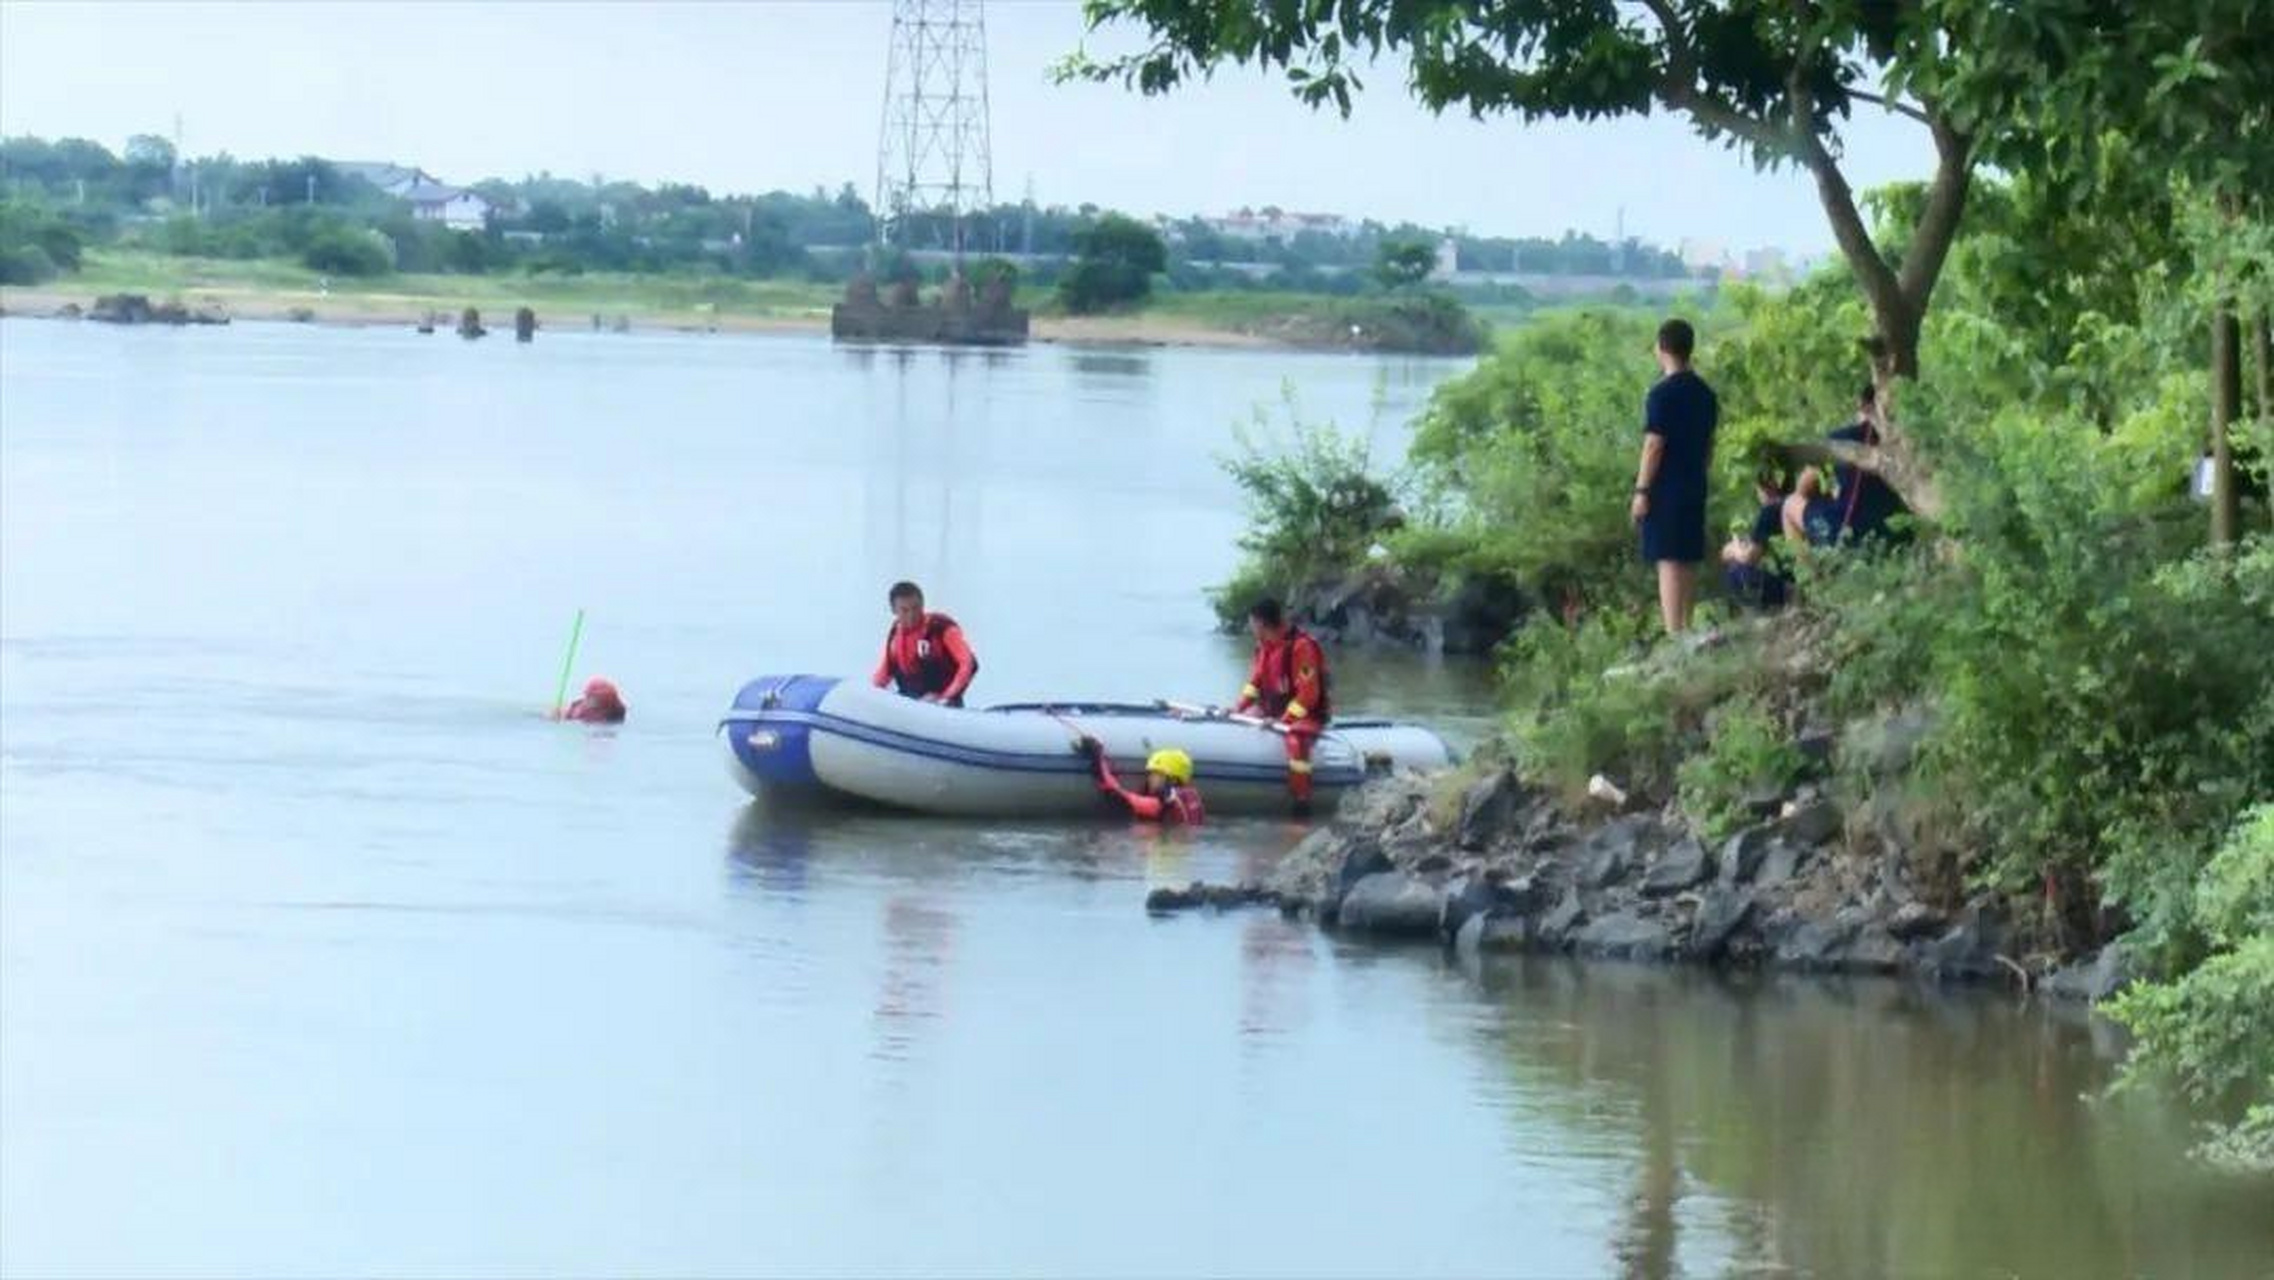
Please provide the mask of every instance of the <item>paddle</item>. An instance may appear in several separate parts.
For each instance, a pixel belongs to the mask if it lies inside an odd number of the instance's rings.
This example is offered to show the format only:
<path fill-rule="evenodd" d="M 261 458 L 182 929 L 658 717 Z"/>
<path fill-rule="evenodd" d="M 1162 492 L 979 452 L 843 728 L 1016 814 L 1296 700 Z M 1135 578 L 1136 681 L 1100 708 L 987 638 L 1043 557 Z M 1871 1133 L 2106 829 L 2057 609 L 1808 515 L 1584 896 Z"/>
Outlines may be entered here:
<path fill-rule="evenodd" d="M 1161 699 L 1155 705 L 1183 718 L 1194 719 L 1217 719 L 1263 729 L 1283 736 L 1290 732 L 1287 726 L 1277 721 L 1242 713 Z"/>
<path fill-rule="evenodd" d="M 569 683 L 585 617 L 585 610 L 580 606 L 575 615 L 557 688 L 556 697 L 552 715 L 555 720 L 561 718 L 565 707 L 567 687 Z"/>

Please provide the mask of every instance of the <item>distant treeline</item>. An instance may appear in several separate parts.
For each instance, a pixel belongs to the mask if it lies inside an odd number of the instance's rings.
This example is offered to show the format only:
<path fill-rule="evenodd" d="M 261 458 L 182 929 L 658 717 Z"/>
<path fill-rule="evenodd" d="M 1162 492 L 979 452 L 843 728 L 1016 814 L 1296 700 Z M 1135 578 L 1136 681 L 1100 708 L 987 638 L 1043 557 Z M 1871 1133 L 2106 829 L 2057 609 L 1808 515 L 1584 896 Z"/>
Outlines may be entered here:
<path fill-rule="evenodd" d="M 375 275 L 391 271 L 460 273 L 705 272 L 747 277 L 845 278 L 868 262 L 864 251 L 877 237 L 876 214 L 852 185 L 802 194 L 716 195 L 697 185 L 572 179 L 543 174 L 516 181 L 490 179 L 466 185 L 489 206 L 481 227 L 457 229 L 415 215 L 410 203 L 321 158 L 245 161 L 224 154 L 178 159 L 169 140 L 139 134 L 119 154 L 86 139 L 10 138 L 0 142 L 0 281 L 29 284 L 75 268 L 87 245 L 116 245 L 178 255 L 241 259 L 287 258 L 335 275 Z M 1285 239 L 1227 237 L 1203 218 L 1164 223 L 1169 281 L 1178 288 L 1268 288 L 1333 293 L 1358 293 L 1386 242 L 1440 242 L 1444 233 L 1406 224 L 1356 223 L 1344 234 L 1305 230 Z M 1458 263 L 1463 270 L 1668 278 L 1685 274 L 1674 254 L 1632 240 L 1621 246 L 1569 232 L 1561 239 L 1455 236 Z M 962 246 L 973 253 L 1020 256 L 1030 280 L 1048 284 L 1081 235 L 1109 212 L 1100 208 L 1001 204 L 964 219 Z M 946 219 L 911 218 L 894 238 L 916 250 L 955 248 L 957 229 Z"/>

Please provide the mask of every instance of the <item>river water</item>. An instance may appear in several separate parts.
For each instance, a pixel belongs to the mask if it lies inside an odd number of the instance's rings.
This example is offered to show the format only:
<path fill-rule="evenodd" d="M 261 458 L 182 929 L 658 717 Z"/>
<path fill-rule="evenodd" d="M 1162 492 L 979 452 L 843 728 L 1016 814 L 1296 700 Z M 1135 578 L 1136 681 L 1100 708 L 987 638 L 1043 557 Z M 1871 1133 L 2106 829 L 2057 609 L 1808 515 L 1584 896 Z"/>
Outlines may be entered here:
<path fill-rule="evenodd" d="M 913 576 L 966 625 L 984 659 L 979 698 L 1227 696 L 1244 655 L 1212 631 L 1200 591 L 1229 570 L 1241 512 L 1217 465 L 1235 423 L 1294 388 L 1305 418 L 1334 418 L 1394 459 L 1408 415 L 1457 364 L 1185 350 L 841 351 L 816 338 L 544 335 L 535 345 L 283 326 L 154 332 L 7 320 L 0 349 L 0 1272 L 47 1274 L 710 1274 L 2265 1275 L 2274 1264 L 2274 1192 L 2191 1171 L 2186 1124 L 2153 1096 L 2104 1097 L 2116 1045 L 2107 1027 L 1998 995 L 1535 962 L 1464 972 L 1430 952 L 1356 949 L 1263 913 L 1148 919 L 1147 885 L 1257 874 L 1301 834 L 1283 821 L 1227 822 L 1182 839 L 1121 828 L 767 814 L 725 780 L 712 723 L 741 680 L 763 672 L 865 672 L 885 628 L 884 585 Z M 1477 733 L 1487 711 L 1482 670 L 1410 659 L 1346 663 L 1342 701 Z M 633 718 L 612 732 L 542 721 L 573 610 L 590 611 L 580 668 L 623 684 Z"/>

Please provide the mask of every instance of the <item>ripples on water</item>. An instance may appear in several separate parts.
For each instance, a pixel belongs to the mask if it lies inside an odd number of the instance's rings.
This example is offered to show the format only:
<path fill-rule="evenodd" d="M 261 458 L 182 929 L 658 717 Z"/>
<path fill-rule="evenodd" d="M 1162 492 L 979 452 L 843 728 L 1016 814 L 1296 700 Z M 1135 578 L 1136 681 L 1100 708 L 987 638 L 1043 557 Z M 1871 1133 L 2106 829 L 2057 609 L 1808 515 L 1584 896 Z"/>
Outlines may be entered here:
<path fill-rule="evenodd" d="M 2149 1099 L 2106 1100 L 2107 1028 L 1986 994 L 1944 998 L 1893 984 L 1761 981 L 1541 961 L 1466 972 L 1430 952 L 1355 948 L 1263 912 L 1148 919 L 1147 886 L 1259 876 L 1301 833 L 1282 821 L 1224 822 L 1197 833 L 763 810 L 726 783 L 711 724 L 739 681 L 764 670 L 865 670 L 884 629 L 883 583 L 913 575 L 973 631 L 985 698 L 1226 696 L 1245 655 L 1211 630 L 1199 588 L 1224 577 L 1241 517 L 1215 462 L 1232 423 L 1294 383 L 1307 407 L 1397 447 L 1403 414 L 1453 365 L 1190 351 L 842 352 L 814 340 L 545 335 L 532 348 L 278 326 L 161 334 L 0 323 L 0 1261 L 6 1273 L 644 1273 L 2253 1275 L 2274 1255 L 2267 1191 L 2189 1172 L 2181 1123 Z M 1486 674 L 1474 664 L 1347 659 L 1340 691 L 1352 709 L 1409 713 L 1471 739 L 1490 724 Z M 632 721 L 600 732 L 542 722 L 569 613 L 592 610 L 584 662 L 627 686 Z"/>

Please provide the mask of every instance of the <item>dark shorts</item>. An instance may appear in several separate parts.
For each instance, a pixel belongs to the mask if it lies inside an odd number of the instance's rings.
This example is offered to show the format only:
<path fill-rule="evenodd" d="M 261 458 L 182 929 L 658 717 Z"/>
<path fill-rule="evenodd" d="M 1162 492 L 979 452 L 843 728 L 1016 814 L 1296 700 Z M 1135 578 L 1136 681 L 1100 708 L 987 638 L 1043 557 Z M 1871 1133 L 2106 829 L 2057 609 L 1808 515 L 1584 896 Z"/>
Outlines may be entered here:
<path fill-rule="evenodd" d="M 1649 511 L 1638 524 L 1641 557 L 1646 561 L 1702 562 L 1706 557 L 1706 510 L 1702 496 L 1693 499 L 1681 496 L 1665 498 L 1653 496 Z"/>

